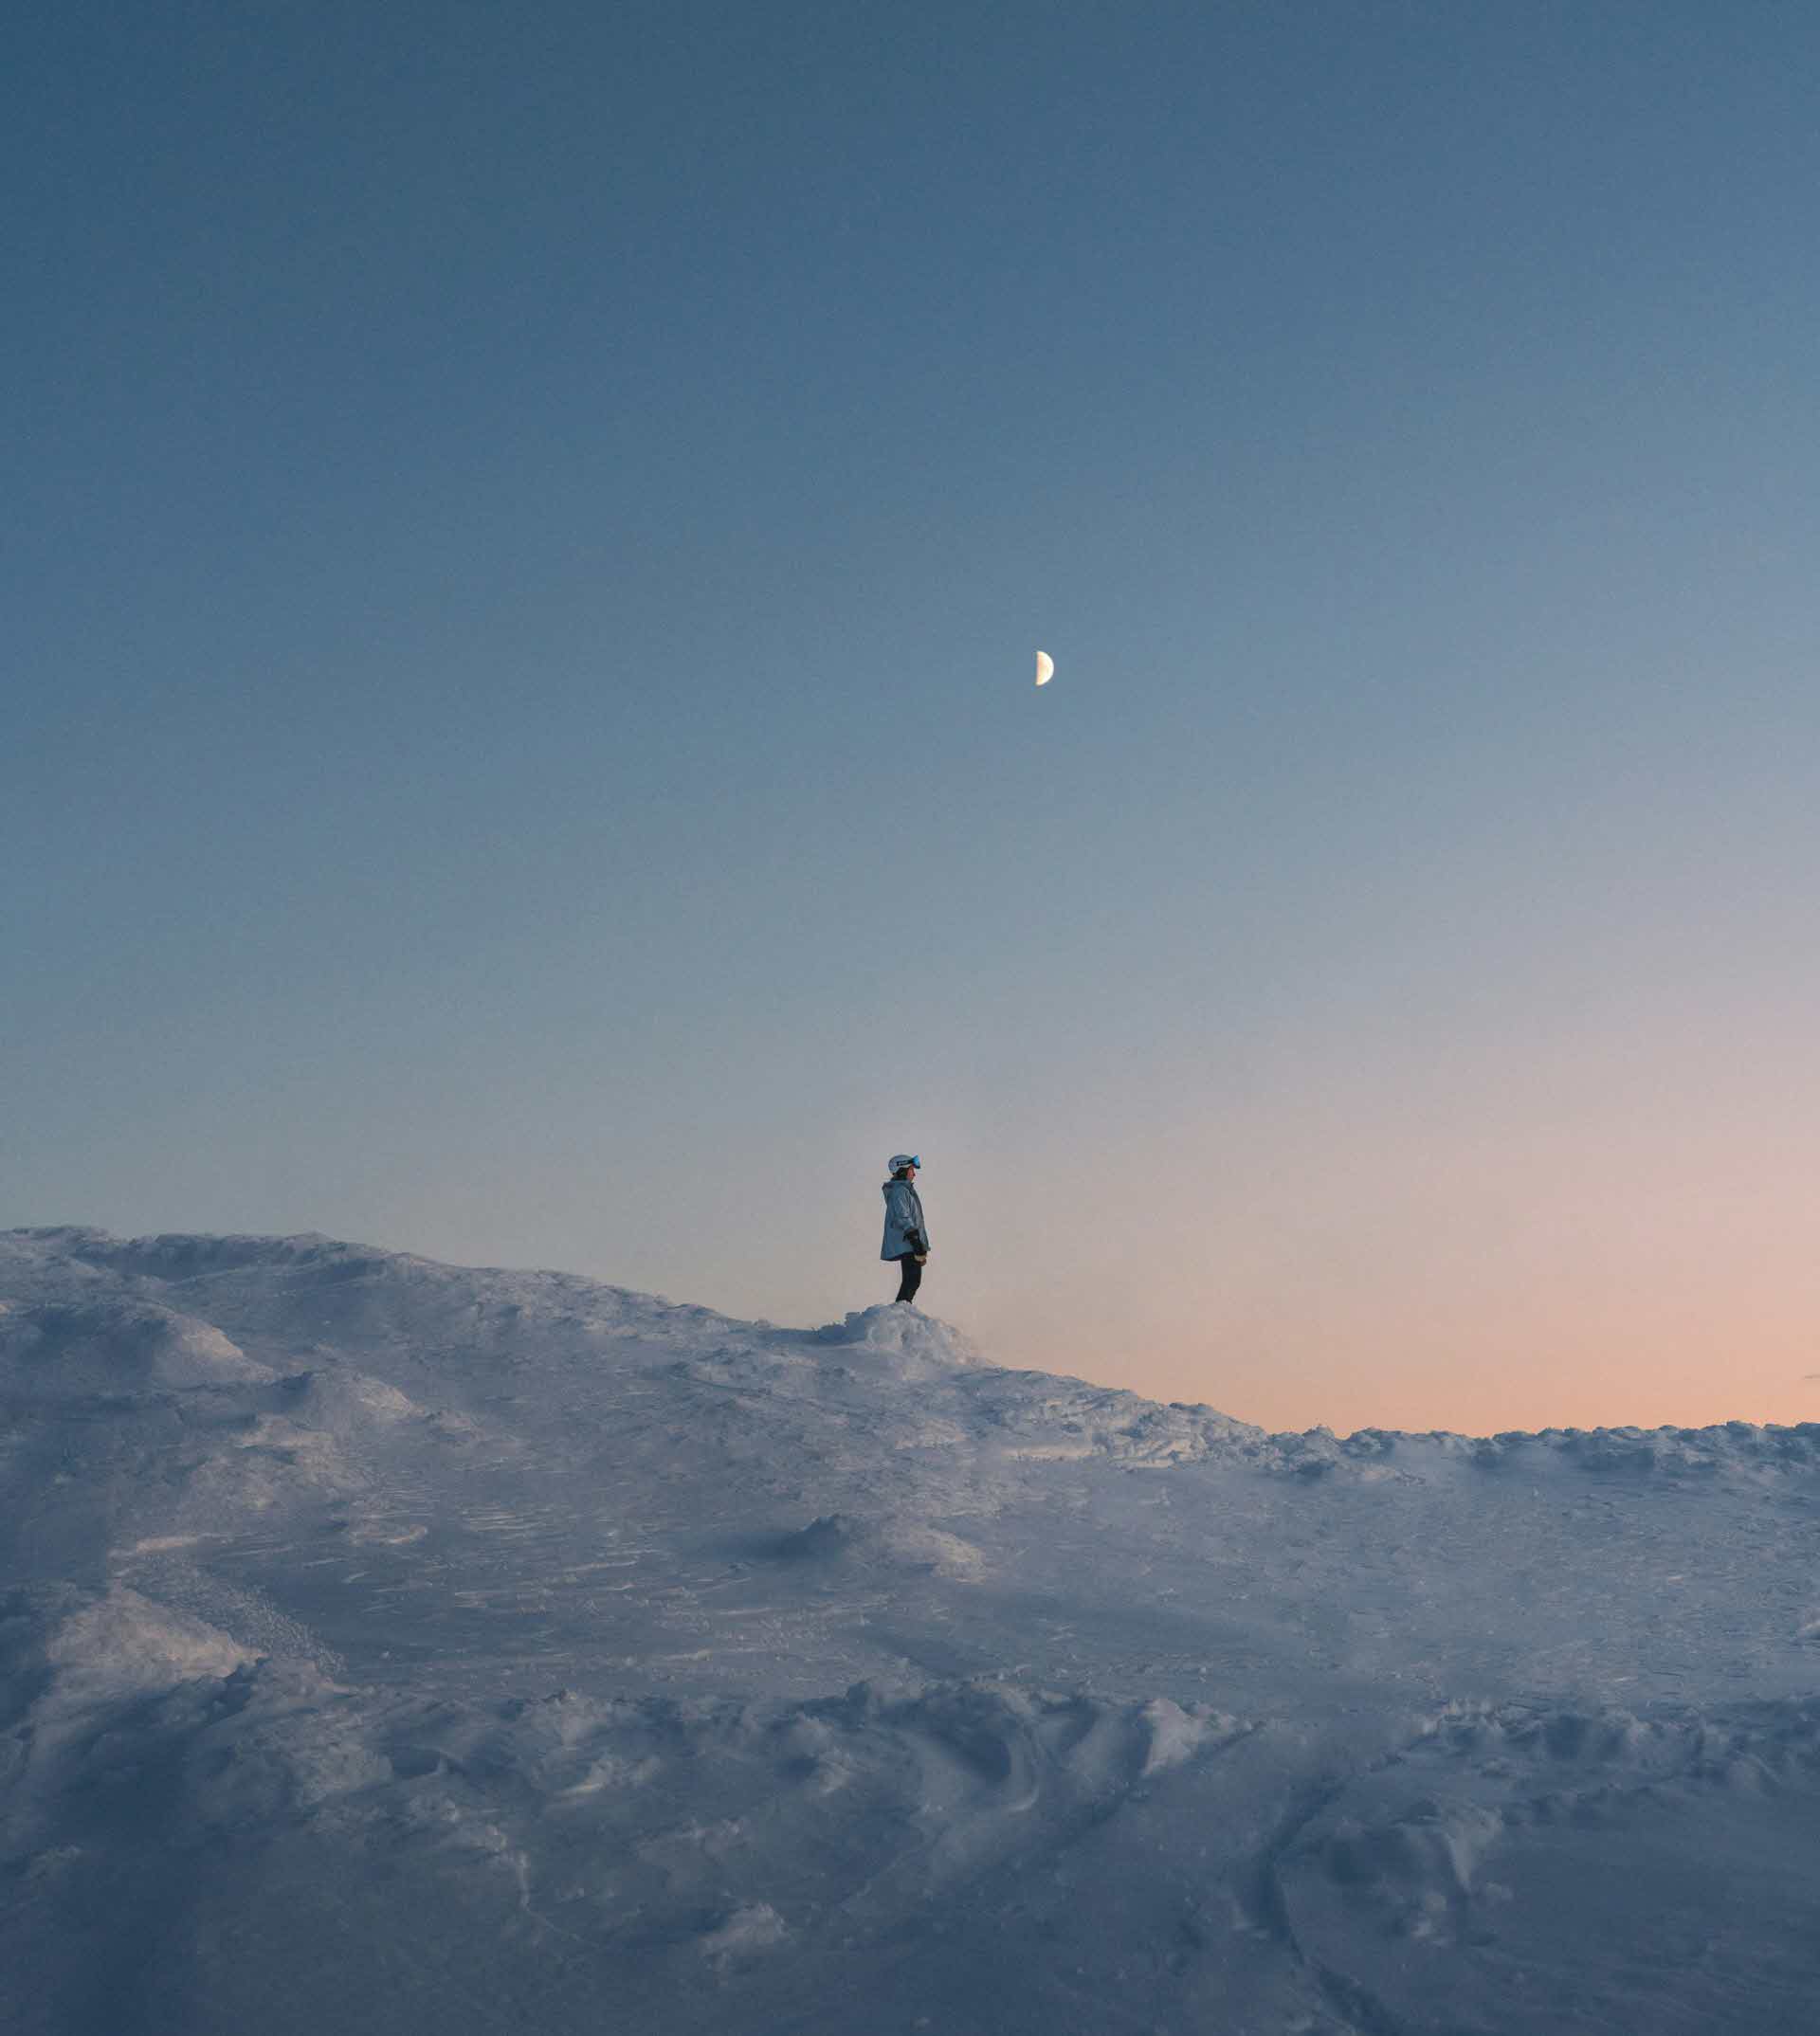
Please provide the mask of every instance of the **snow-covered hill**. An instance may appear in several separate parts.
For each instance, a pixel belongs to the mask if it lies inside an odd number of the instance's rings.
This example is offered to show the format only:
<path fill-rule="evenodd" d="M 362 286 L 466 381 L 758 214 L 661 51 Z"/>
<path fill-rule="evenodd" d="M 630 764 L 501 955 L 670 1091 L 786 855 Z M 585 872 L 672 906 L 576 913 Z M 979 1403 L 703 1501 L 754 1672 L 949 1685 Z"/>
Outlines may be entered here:
<path fill-rule="evenodd" d="M 992 1365 L 937 1320 L 880 1307 L 808 1333 L 747 1323 L 559 1274 L 464 1270 L 318 1238 L 116 1238 L 66 1227 L 0 1234 L 0 2026 L 20 2036 L 414 2035 L 1067 2031 L 1808 2032 L 1820 2021 L 1820 1428 L 1274 1437 L 1213 1412 Z"/>

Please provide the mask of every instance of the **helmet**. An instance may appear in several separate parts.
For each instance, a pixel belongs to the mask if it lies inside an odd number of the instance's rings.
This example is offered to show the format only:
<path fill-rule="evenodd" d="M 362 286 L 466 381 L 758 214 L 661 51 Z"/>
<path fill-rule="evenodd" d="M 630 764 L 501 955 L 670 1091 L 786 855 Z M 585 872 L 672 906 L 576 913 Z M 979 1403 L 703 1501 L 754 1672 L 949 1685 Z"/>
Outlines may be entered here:
<path fill-rule="evenodd" d="M 920 1169 L 921 1164 L 919 1156 L 906 1154 L 896 1154 L 888 1161 L 887 1171 L 894 1174 L 901 1169 L 907 1166 Z"/>

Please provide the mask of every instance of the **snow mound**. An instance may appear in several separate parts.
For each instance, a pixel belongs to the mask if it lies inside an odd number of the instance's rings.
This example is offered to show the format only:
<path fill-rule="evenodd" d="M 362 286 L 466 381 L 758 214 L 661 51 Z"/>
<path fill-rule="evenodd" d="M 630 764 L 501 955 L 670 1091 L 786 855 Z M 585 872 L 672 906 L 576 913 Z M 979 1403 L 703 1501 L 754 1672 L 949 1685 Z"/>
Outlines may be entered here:
<path fill-rule="evenodd" d="M 846 1513 L 819 1517 L 804 1528 L 785 1537 L 775 1552 L 784 1560 L 830 1564 L 876 1564 L 922 1570 L 963 1581 L 977 1580 L 987 1570 L 982 1552 L 957 1536 L 913 1518 L 861 1519 Z"/>
<path fill-rule="evenodd" d="M 983 1367 L 985 1360 L 962 1332 L 906 1304 L 885 1303 L 848 1313 L 841 1323 L 827 1325 L 811 1333 L 810 1339 L 817 1344 L 838 1346 L 883 1361 L 890 1374 L 905 1381 L 932 1377 L 958 1370 Z"/>
<path fill-rule="evenodd" d="M 380 1379 L 356 1372 L 304 1372 L 282 1382 L 287 1415 L 300 1426 L 345 1437 L 373 1427 L 385 1428 L 403 1421 L 424 1417 L 426 1411 L 401 1391 Z"/>
<path fill-rule="evenodd" d="M 275 1375 L 209 1323 L 151 1302 L 133 1300 L 100 1300 L 11 1309 L 0 1315 L 0 1386 L 34 1397 L 85 1396 L 166 1390 L 182 1391 L 269 1381 Z"/>

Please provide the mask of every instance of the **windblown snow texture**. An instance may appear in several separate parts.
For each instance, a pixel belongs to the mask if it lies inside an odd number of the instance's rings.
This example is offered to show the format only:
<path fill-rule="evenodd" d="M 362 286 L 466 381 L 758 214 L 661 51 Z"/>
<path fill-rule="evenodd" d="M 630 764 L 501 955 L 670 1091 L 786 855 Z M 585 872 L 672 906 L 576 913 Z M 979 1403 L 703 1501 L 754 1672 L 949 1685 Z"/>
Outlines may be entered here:
<path fill-rule="evenodd" d="M 990 1365 L 939 1321 L 883 1306 L 811 1333 L 750 1324 L 564 1275 L 464 1270 L 316 1238 L 144 1238 L 59 1228 L 0 1234 L 0 2025 L 14 2036 L 491 2036 L 505 2028 L 655 2036 L 1287 2031 L 1498 2036 L 1811 2031 L 1820 1992 L 1820 1428 L 1274 1437 L 1216 1413 Z"/>

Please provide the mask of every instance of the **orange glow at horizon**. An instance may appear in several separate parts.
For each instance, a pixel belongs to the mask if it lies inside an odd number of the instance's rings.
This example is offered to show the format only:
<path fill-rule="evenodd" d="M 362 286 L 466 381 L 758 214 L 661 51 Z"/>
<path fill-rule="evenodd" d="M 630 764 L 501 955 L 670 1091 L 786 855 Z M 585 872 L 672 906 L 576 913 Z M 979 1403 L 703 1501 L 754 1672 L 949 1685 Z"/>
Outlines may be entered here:
<path fill-rule="evenodd" d="M 1580 1043 L 1576 1056 L 1535 1054 L 1496 1091 L 1467 1069 L 1414 1074 L 1394 1093 L 1336 1083 L 1207 1124 L 1192 1118 L 1159 1172 L 1155 1148 L 1109 1162 L 1084 1184 L 1094 1222 L 1053 1300 L 982 1298 L 982 1336 L 995 1360 L 1064 1371 L 1165 1400 L 1202 1402 L 1267 1428 L 1515 1429 L 1820 1420 L 1820 1089 L 1814 1053 L 1776 1056 L 1760 1027 L 1761 1056 L 1699 1054 L 1660 1029 L 1625 1051 Z"/>

